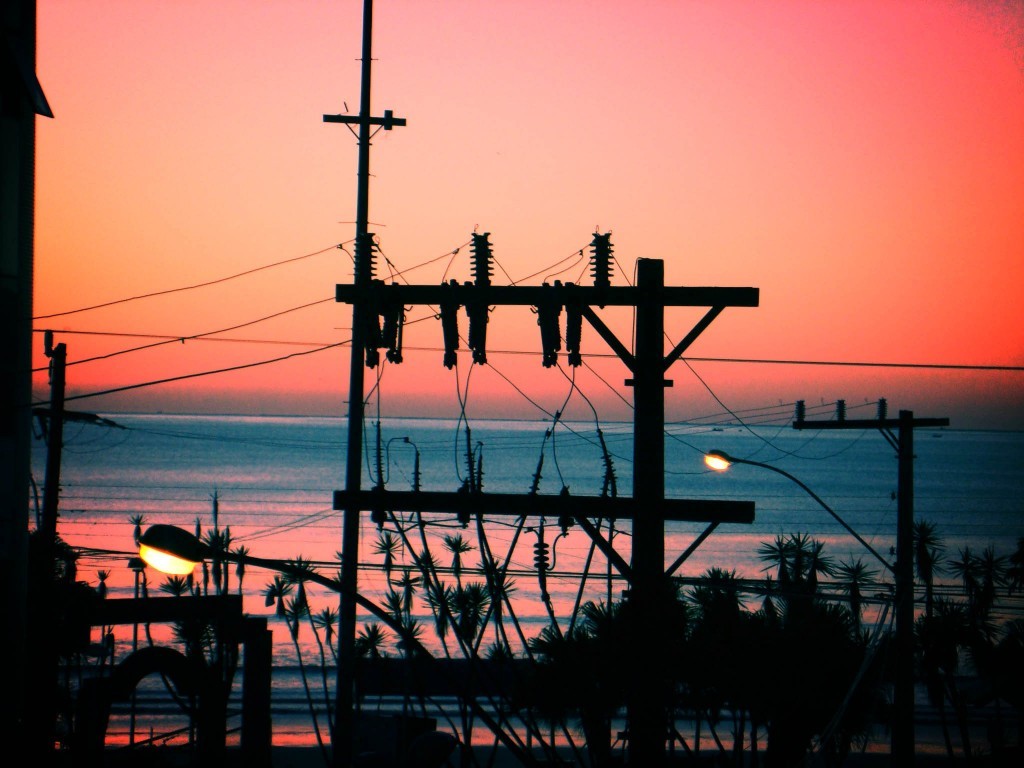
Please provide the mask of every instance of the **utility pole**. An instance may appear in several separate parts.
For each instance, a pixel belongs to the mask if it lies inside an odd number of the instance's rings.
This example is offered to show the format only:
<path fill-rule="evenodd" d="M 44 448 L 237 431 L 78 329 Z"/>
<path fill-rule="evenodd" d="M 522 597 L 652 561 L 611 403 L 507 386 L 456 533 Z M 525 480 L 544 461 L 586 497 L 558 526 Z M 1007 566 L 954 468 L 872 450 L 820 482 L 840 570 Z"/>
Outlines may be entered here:
<path fill-rule="evenodd" d="M 828 421 L 807 421 L 802 418 L 802 403 L 798 405 L 798 416 L 793 425 L 794 429 L 877 429 L 897 452 L 898 468 L 895 583 L 896 663 L 893 697 L 893 720 L 891 730 L 891 763 L 898 766 L 914 765 L 915 757 L 914 688 L 914 599 L 913 526 L 914 522 L 913 493 L 914 429 L 918 427 L 940 427 L 949 425 L 949 418 L 915 418 L 912 411 L 901 410 L 897 419 L 886 418 L 886 402 L 883 398 L 879 403 L 879 413 L 876 419 L 846 420 L 844 402 L 839 400 L 838 419 Z"/>
<path fill-rule="evenodd" d="M 47 451 L 42 513 L 35 536 L 35 547 L 30 546 L 30 572 L 28 619 L 29 656 L 36 683 L 30 687 L 30 731 L 35 754 L 50 764 L 55 753 L 57 711 L 56 698 L 58 683 L 58 657 L 53 625 L 44 618 L 54 604 L 54 573 L 63 440 L 66 368 L 66 344 L 52 345 L 52 332 L 46 331 L 46 354 L 50 359 L 50 382 L 51 390 L 47 436 Z"/>
<path fill-rule="evenodd" d="M 567 516 L 581 527 L 629 584 L 627 603 L 635 613 L 638 638 L 658 621 L 658 601 L 666 580 L 664 530 L 665 520 L 748 523 L 754 520 L 754 502 L 664 499 L 664 434 L 665 372 L 726 306 L 757 307 L 760 293 L 754 288 L 665 287 L 663 261 L 647 259 L 638 261 L 638 286 L 622 287 L 608 285 L 608 235 L 595 235 L 594 287 L 557 282 L 540 286 L 491 286 L 488 235 L 473 234 L 476 282 L 433 285 L 403 285 L 374 280 L 364 285 L 337 285 L 336 300 L 367 308 L 361 320 L 371 327 L 364 342 L 388 349 L 387 359 L 401 361 L 400 330 L 405 306 L 420 304 L 440 306 L 446 365 L 452 367 L 458 342 L 457 311 L 463 306 L 469 318 L 469 337 L 474 363 L 486 363 L 483 328 L 490 319 L 479 308 L 515 305 L 537 307 L 545 366 L 555 365 L 563 337 L 571 366 L 579 364 L 580 325 L 584 317 L 633 374 L 625 382 L 635 388 L 633 498 L 491 494 L 475 488 L 467 492 L 393 492 L 381 487 L 363 491 L 356 482 L 334 494 L 334 509 L 370 511 L 378 521 L 393 510 L 458 512 L 465 518 L 506 514 Z M 646 767 L 664 764 L 667 720 L 663 700 L 648 693 L 657 687 L 663 673 L 638 642 L 632 659 L 622 660 L 637 669 L 636 685 L 628 701 L 629 765 Z M 706 306 L 709 311 L 667 356 L 664 352 L 664 311 L 669 306 Z M 593 307 L 628 306 L 637 310 L 635 355 L 595 313 Z M 633 521 L 632 554 L 628 563 L 590 521 L 599 517 Z M 380 359 L 376 348 L 364 350 L 368 361 Z M 567 317 L 564 337 L 556 318 Z M 381 316 L 390 332 L 381 331 L 378 321 Z"/>
<path fill-rule="evenodd" d="M 339 626 L 335 721 L 332 743 L 333 764 L 338 767 L 350 765 L 354 756 L 354 677 L 356 618 L 356 603 L 345 597 L 357 591 L 359 509 L 345 508 L 343 518 L 340 577 L 343 597 L 339 600 Z M 371 110 L 372 21 L 373 11 L 372 0 L 363 1 L 360 108 L 358 116 L 323 115 L 324 122 L 358 125 L 357 205 L 354 286 L 359 290 L 368 286 L 372 278 L 373 237 L 368 231 L 370 142 L 376 125 L 390 131 L 393 126 L 405 126 L 405 119 L 394 119 L 388 110 L 383 118 L 372 117 Z M 362 445 L 362 427 L 364 415 L 364 384 L 363 355 L 366 331 L 364 306 L 353 301 L 349 393 L 346 487 L 358 491 L 361 483 Z"/>

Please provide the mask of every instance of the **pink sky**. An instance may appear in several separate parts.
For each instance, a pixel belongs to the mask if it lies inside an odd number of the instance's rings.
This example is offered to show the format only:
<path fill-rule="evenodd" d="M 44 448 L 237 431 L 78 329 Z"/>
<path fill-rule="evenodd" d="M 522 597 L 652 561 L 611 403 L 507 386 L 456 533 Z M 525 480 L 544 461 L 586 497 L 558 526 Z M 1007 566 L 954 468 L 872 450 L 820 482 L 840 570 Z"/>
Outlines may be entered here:
<path fill-rule="evenodd" d="M 687 352 L 701 358 L 1024 367 L 1024 12 L 1020 3 L 929 2 L 504 2 L 377 0 L 374 17 L 373 110 L 407 118 L 408 126 L 374 137 L 369 215 L 384 255 L 414 285 L 471 279 L 468 242 L 474 229 L 491 233 L 498 282 L 591 281 L 585 264 L 562 261 L 588 246 L 595 230 L 612 232 L 620 286 L 633 279 L 637 258 L 662 259 L 669 285 L 757 287 L 760 307 L 727 309 Z M 56 118 L 37 120 L 35 315 L 67 345 L 69 395 L 94 392 L 258 362 L 347 340 L 352 311 L 333 301 L 335 284 L 351 282 L 351 260 L 336 245 L 354 237 L 357 147 L 347 127 L 322 123 L 322 114 L 358 111 L 362 2 L 139 2 L 39 0 L 38 75 Z M 846 400 L 849 407 L 886 397 L 891 408 L 950 418 L 952 427 L 1024 428 L 1024 373 L 1016 371 L 694 362 L 672 368 L 668 415 L 678 419 L 782 403 Z M 340 347 L 287 361 L 69 402 L 69 407 L 97 412 L 138 409 L 345 414 L 349 350 Z M 496 308 L 489 323 L 490 368 L 474 365 L 468 392 L 473 413 L 536 416 L 559 409 L 569 390 L 565 375 L 541 366 L 536 318 L 526 309 Z M 455 373 L 441 366 L 441 327 L 424 306 L 409 312 L 404 364 L 384 367 L 380 386 L 382 414 L 455 413 L 471 367 L 466 355 Z M 575 380 L 606 418 L 629 418 L 619 361 L 595 356 Z M 321 303 L 218 336 L 77 363 L 144 344 L 241 325 L 313 302 Z M 57 313 L 217 280 L 312 253 L 318 255 L 203 287 L 71 314 Z M 670 310 L 665 330 L 678 341 L 704 310 Z M 630 312 L 607 309 L 601 314 L 629 344 Z M 606 344 L 585 326 L 584 353 L 608 354 Z M 35 395 L 47 397 L 46 373 L 38 373 Z M 46 366 L 39 333 L 36 367 Z"/>

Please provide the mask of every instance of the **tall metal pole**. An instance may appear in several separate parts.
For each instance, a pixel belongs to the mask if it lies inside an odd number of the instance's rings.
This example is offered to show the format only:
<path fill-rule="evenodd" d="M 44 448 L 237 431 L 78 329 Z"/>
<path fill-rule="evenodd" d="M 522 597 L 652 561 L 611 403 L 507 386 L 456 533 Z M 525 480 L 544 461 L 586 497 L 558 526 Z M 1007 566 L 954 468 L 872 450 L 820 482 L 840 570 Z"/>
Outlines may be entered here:
<path fill-rule="evenodd" d="M 913 503 L 914 419 L 912 411 L 902 410 L 899 414 L 896 560 L 895 589 L 895 610 L 897 657 L 894 686 L 894 718 L 891 737 L 891 755 L 893 765 L 908 766 L 914 764 L 915 750 L 914 706 L 914 675 L 913 671 L 914 651 L 913 526 L 914 514 Z"/>
<path fill-rule="evenodd" d="M 664 524 L 662 504 L 664 500 L 664 307 L 661 290 L 664 286 L 664 264 L 661 260 L 643 259 L 638 262 L 637 286 L 643 295 L 637 302 L 636 342 L 633 498 L 635 502 L 631 566 L 633 577 L 629 599 L 634 610 L 632 660 L 637 676 L 627 703 L 629 737 L 629 765 L 640 767 L 657 766 L 663 764 L 666 730 L 665 713 L 658 683 L 663 675 L 656 661 L 656 654 L 647 653 L 642 640 L 658 620 L 658 594 L 664 575 Z"/>
<path fill-rule="evenodd" d="M 339 605 L 339 627 L 335 722 L 332 747 L 334 765 L 340 768 L 351 765 L 354 754 L 354 675 L 356 624 L 356 603 L 349 596 L 357 592 L 358 541 L 360 509 L 350 506 L 344 509 L 340 575 L 342 594 Z M 369 167 L 371 126 L 372 0 L 364 0 L 362 30 L 361 88 L 359 119 L 358 145 L 355 284 L 357 288 L 370 282 L 372 269 L 372 247 L 368 241 Z M 352 307 L 346 484 L 347 489 L 358 491 L 361 486 L 362 458 L 362 430 L 364 414 L 364 378 L 363 361 L 365 341 L 365 327 L 362 319 L 365 309 L 362 303 L 354 302 Z"/>

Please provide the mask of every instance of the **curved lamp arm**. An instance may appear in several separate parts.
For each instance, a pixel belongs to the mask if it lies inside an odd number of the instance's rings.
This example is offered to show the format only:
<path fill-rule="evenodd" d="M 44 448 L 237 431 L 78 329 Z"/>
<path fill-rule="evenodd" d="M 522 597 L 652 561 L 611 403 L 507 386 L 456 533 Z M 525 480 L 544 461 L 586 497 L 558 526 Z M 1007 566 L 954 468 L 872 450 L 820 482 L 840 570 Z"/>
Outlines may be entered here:
<path fill-rule="evenodd" d="M 716 471 L 724 471 L 734 464 L 745 464 L 770 470 L 785 477 L 796 484 L 803 490 L 827 512 L 863 546 L 891 573 L 895 574 L 895 568 L 887 561 L 851 527 L 811 489 L 796 477 L 781 469 L 772 465 L 745 459 L 741 459 L 733 457 L 721 450 L 710 450 L 704 457 L 705 464 L 710 468 Z"/>

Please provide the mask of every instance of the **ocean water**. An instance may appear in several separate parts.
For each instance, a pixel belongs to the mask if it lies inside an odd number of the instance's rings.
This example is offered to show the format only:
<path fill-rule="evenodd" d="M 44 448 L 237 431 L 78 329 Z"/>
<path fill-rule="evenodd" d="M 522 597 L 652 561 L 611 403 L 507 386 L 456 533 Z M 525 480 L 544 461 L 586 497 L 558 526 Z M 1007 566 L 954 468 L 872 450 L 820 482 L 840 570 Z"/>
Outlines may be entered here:
<path fill-rule="evenodd" d="M 104 414 L 115 426 L 68 423 L 62 455 L 59 536 L 82 552 L 78 577 L 96 586 L 101 569 L 110 597 L 131 597 L 139 587 L 126 559 L 134 554 L 133 518 L 208 531 L 216 524 L 256 557 L 311 560 L 333 576 L 341 543 L 341 512 L 332 509 L 332 493 L 345 487 L 347 420 L 336 418 Z M 891 583 L 874 554 L 892 563 L 896 524 L 897 457 L 894 447 L 877 431 L 795 430 L 790 426 L 709 426 L 674 424 L 665 429 L 666 498 L 754 501 L 754 523 L 720 525 L 678 568 L 675 575 L 696 578 L 715 566 L 747 579 L 763 579 L 768 565 L 758 557 L 758 548 L 780 536 L 803 534 L 825 543 L 825 553 L 839 564 L 860 559 L 879 572 L 879 593 Z M 473 452 L 473 470 L 482 469 L 483 492 L 526 494 L 536 482 L 538 493 L 573 497 L 600 496 L 606 478 L 601 436 L 609 452 L 619 497 L 632 495 L 633 434 L 630 423 L 597 424 L 526 421 L 388 419 L 368 422 L 364 431 L 363 489 L 383 481 L 389 490 L 411 490 L 416 479 L 424 490 L 457 491 L 468 477 L 467 444 Z M 448 584 L 456 582 L 444 536 L 461 535 L 473 548 L 463 556 L 462 582 L 483 580 L 475 570 L 485 546 L 499 563 L 508 563 L 512 610 L 521 638 L 535 637 L 550 620 L 534 561 L 540 537 L 549 545 L 551 608 L 563 629 L 582 600 L 618 600 L 625 586 L 578 526 L 562 530 L 556 517 L 492 515 L 483 510 L 482 522 L 463 527 L 452 513 L 425 513 L 422 535 L 409 512 L 398 515 L 408 537 L 396 551 L 390 586 L 378 545 L 383 531 L 363 513 L 360 531 L 359 591 L 379 602 L 413 564 L 413 555 L 428 547 Z M 914 432 L 914 517 L 932 522 L 952 558 L 963 550 L 1010 555 L 1024 536 L 1024 433 L 921 429 Z M 299 706 L 298 661 L 318 663 L 320 653 L 307 627 L 296 642 L 262 597 L 274 573 L 249 568 L 242 581 L 245 611 L 269 617 L 274 634 L 275 696 Z M 665 523 L 666 564 L 674 562 L 707 529 L 707 522 Z M 721 474 L 706 469 L 701 456 L 711 448 L 780 469 L 808 487 L 823 501 L 818 503 L 792 479 L 763 467 L 740 464 Z M 631 558 L 631 521 L 619 520 L 601 529 L 627 563 Z M 426 602 L 415 592 L 412 613 L 427 630 L 421 640 L 440 653 Z M 34 446 L 33 475 L 41 496 L 45 475 L 46 444 L 40 438 Z M 308 593 L 313 612 L 337 607 L 337 596 L 313 587 Z M 138 640 L 128 627 L 114 632 L 121 653 Z M 149 573 L 148 593 L 160 594 L 161 576 Z M 940 581 L 955 586 L 955 577 L 940 574 Z M 231 573 L 232 590 L 238 590 L 238 575 Z M 848 532 L 851 527 L 874 553 Z M 388 652 L 399 653 L 392 637 Z"/>

